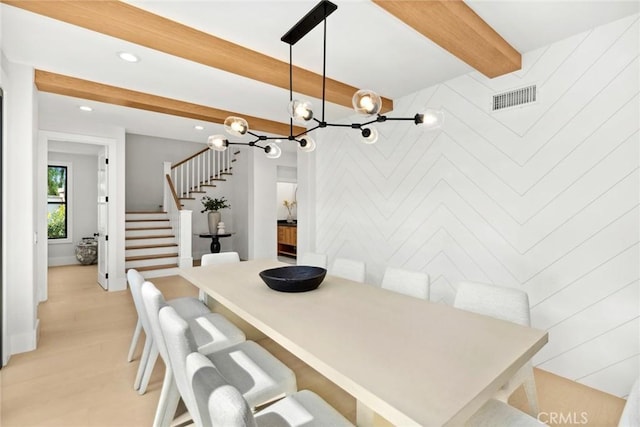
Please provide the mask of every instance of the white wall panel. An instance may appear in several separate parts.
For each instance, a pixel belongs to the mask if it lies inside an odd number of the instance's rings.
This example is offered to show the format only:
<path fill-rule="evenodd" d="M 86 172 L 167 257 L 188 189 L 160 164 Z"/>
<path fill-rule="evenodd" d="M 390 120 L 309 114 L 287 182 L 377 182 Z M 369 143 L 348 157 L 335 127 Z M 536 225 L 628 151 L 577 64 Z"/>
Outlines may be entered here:
<path fill-rule="evenodd" d="M 396 100 L 393 116 L 411 116 L 426 106 L 444 109 L 446 117 L 442 130 L 428 133 L 405 122 L 389 122 L 376 125 L 382 136 L 374 146 L 359 144 L 357 132 L 342 128 L 329 128 L 317 132 L 315 199 L 315 251 L 328 253 L 330 262 L 338 256 L 361 259 L 367 262 L 367 282 L 378 284 L 387 265 L 423 271 L 430 275 L 432 300 L 451 304 L 458 283 L 463 280 L 493 283 L 520 288 L 529 293 L 534 326 L 549 330 L 550 342 L 534 360 L 541 368 L 624 397 L 638 371 L 637 361 L 640 350 L 638 330 L 640 180 L 639 169 L 639 75 L 638 18 L 637 14 L 523 55 L 523 70 L 490 80 L 475 72 Z M 536 104 L 491 114 L 491 96 L 495 93 L 537 83 L 540 97 Z"/>

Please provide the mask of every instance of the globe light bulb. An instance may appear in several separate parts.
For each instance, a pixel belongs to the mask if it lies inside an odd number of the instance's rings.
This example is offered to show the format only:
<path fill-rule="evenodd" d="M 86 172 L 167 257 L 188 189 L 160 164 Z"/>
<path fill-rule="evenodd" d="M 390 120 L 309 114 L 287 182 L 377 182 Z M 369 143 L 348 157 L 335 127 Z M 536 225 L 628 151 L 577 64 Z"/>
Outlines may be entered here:
<path fill-rule="evenodd" d="M 369 95 L 362 97 L 359 102 L 361 108 L 362 108 L 369 113 L 374 110 L 374 105 L 373 101 Z"/>
<path fill-rule="evenodd" d="M 237 136 L 242 136 L 246 134 L 249 129 L 248 122 L 244 119 L 240 117 L 230 116 L 225 119 L 224 126 L 226 132 L 232 135 Z"/>
<path fill-rule="evenodd" d="M 310 121 L 313 117 L 312 104 L 308 101 L 293 100 L 289 104 L 288 108 L 290 117 L 295 120 L 299 122 L 306 122 Z"/>
<path fill-rule="evenodd" d="M 282 152 L 281 148 L 275 143 L 267 143 L 264 149 L 267 158 L 272 159 L 276 159 L 280 157 Z"/>
<path fill-rule="evenodd" d="M 352 99 L 352 104 L 356 112 L 368 116 L 375 115 L 379 113 L 382 107 L 382 100 L 380 96 L 376 93 L 374 91 L 362 89 L 355 93 Z"/>
<path fill-rule="evenodd" d="M 315 150 L 316 148 L 316 143 L 314 139 L 307 135 L 303 135 L 298 142 L 298 147 L 301 152 L 311 152 Z"/>
<path fill-rule="evenodd" d="M 227 148 L 227 141 L 223 135 L 213 135 L 208 137 L 207 141 L 207 145 L 209 149 L 216 151 L 220 151 L 221 152 L 226 150 Z"/>
<path fill-rule="evenodd" d="M 444 122 L 444 113 L 442 110 L 430 109 L 425 109 L 425 111 L 418 116 L 422 119 L 418 124 L 424 128 L 430 130 L 441 128 Z"/>

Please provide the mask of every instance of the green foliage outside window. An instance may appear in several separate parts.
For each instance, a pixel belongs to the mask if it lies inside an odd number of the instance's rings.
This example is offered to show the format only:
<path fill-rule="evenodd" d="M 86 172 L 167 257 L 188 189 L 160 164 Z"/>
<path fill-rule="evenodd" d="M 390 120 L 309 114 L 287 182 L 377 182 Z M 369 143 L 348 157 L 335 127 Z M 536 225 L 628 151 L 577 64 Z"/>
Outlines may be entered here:
<path fill-rule="evenodd" d="M 48 195 L 53 196 L 58 196 L 58 189 L 65 188 L 66 184 L 66 167 L 60 167 L 50 166 L 48 169 Z"/>
<path fill-rule="evenodd" d="M 48 239 L 65 239 L 68 237 L 67 232 L 67 218 L 66 205 L 68 196 L 67 191 L 67 166 L 48 166 L 48 189 L 47 193 L 48 197 Z"/>
<path fill-rule="evenodd" d="M 48 213 L 48 238 L 66 238 L 66 210 L 65 205 L 60 205 L 54 212 Z"/>

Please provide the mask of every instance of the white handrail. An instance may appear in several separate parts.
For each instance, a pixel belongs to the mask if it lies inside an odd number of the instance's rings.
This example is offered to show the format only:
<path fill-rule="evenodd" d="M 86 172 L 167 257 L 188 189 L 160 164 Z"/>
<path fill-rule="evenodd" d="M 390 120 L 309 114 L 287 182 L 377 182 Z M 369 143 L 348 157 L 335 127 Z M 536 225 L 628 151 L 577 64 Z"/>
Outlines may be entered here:
<path fill-rule="evenodd" d="M 180 198 L 189 198 L 189 192 L 201 191 L 202 185 L 211 185 L 213 180 L 218 180 L 223 179 L 223 174 L 229 173 L 231 169 L 231 155 L 230 150 L 212 153 L 211 150 L 203 150 L 187 159 L 172 165 L 170 174 Z"/>

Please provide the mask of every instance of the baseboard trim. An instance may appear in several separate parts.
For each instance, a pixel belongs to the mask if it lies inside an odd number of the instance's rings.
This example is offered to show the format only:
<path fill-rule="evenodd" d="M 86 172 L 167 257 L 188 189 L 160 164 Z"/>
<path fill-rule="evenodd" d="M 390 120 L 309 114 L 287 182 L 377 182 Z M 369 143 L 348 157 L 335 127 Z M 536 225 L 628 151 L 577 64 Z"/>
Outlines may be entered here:
<path fill-rule="evenodd" d="M 127 290 L 127 281 L 126 277 L 117 277 L 113 279 L 108 279 L 108 291 L 110 292 L 114 292 Z"/>
<path fill-rule="evenodd" d="M 39 326 L 39 318 L 36 323 L 36 326 L 33 330 L 17 334 L 12 334 L 10 337 L 10 354 L 13 355 L 26 352 L 32 351 L 36 349 L 37 345 L 37 341 Z"/>
<path fill-rule="evenodd" d="M 55 266 L 76 265 L 80 265 L 80 263 L 76 258 L 75 256 L 66 256 L 64 257 L 58 257 L 48 258 L 48 267 Z"/>

